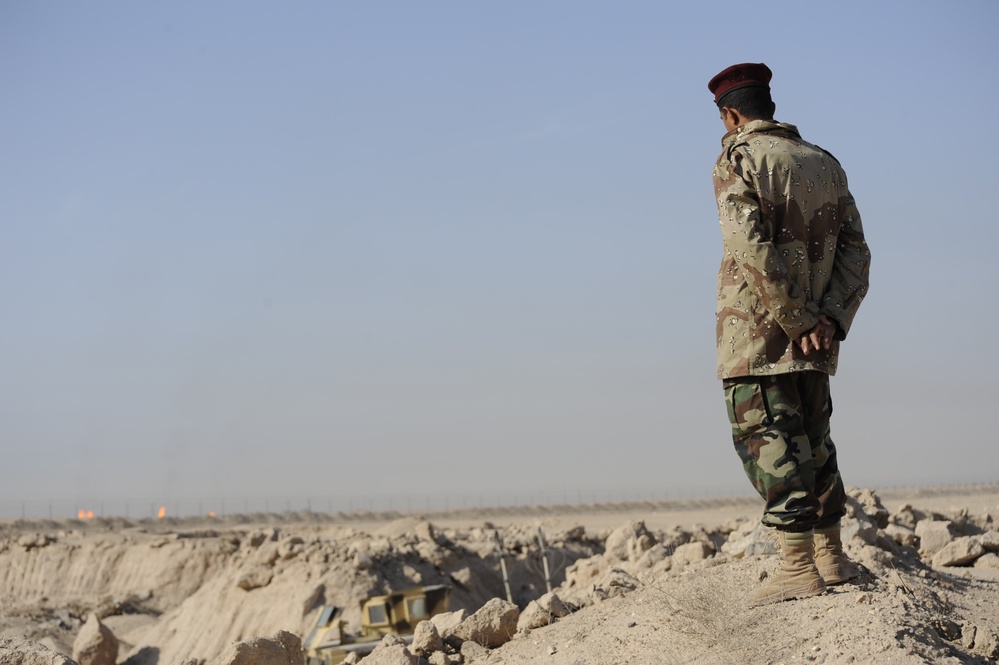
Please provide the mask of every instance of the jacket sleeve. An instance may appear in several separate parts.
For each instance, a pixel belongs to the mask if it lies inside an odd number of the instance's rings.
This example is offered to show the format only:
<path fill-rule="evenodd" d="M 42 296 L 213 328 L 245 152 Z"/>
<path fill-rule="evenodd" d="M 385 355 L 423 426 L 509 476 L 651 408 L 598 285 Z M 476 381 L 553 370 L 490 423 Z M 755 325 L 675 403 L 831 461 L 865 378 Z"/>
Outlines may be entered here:
<path fill-rule="evenodd" d="M 803 289 L 791 279 L 774 243 L 774 224 L 762 215 L 756 186 L 746 168 L 746 158 L 735 145 L 715 166 L 713 178 L 725 253 L 733 259 L 749 288 L 781 329 L 793 340 L 812 329 L 818 322 L 819 309 L 817 304 L 807 299 Z"/>
<path fill-rule="evenodd" d="M 841 340 L 845 338 L 862 301 L 868 291 L 871 254 L 864 236 L 860 215 L 853 198 L 848 192 L 843 211 L 843 220 L 838 234 L 836 254 L 829 285 L 821 301 L 821 312 L 838 322 L 839 328 L 836 338 Z"/>

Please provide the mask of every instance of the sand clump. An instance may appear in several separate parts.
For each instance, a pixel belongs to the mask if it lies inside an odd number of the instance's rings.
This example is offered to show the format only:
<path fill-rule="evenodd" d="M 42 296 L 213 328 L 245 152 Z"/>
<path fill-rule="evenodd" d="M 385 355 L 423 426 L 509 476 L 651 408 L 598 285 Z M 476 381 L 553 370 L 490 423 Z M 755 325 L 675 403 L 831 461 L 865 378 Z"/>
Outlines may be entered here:
<path fill-rule="evenodd" d="M 544 663 L 575 665 L 610 663 L 867 663 L 986 663 L 999 661 L 999 620 L 993 611 L 999 600 L 999 532 L 996 511 L 930 510 L 908 502 L 889 512 L 873 490 L 851 490 L 843 531 L 847 553 L 864 568 L 860 579 L 817 597 L 752 609 L 744 601 L 762 574 L 774 568 L 774 536 L 749 515 L 732 514 L 711 525 L 650 527 L 639 512 L 608 531 L 528 520 L 498 526 L 474 519 L 463 525 L 443 526 L 415 516 L 368 525 L 290 524 L 171 531 L 132 524 L 98 532 L 58 523 L 0 528 L 0 620 L 0 656 L 15 665 L 57 665 L 71 653 L 81 665 L 292 665 L 321 605 L 343 606 L 349 632 L 359 626 L 359 604 L 367 596 L 420 585 L 449 584 L 453 611 L 420 625 L 411 645 L 388 637 L 362 663 Z M 509 573 L 510 603 L 502 575 L 504 565 Z"/>
<path fill-rule="evenodd" d="M 119 647 L 119 642 L 110 629 L 100 621 L 96 613 L 91 612 L 87 620 L 82 626 L 73 643 L 72 658 L 80 665 L 116 665 Z"/>
<path fill-rule="evenodd" d="M 67 656 L 50 649 L 43 645 L 20 637 L 0 637 L 0 665 L 75 665 L 73 661 Z"/>
<path fill-rule="evenodd" d="M 280 631 L 271 637 L 259 637 L 232 643 L 220 654 L 209 663 L 209 665 L 304 665 L 304 659 L 301 640 L 298 636 L 286 631 Z"/>

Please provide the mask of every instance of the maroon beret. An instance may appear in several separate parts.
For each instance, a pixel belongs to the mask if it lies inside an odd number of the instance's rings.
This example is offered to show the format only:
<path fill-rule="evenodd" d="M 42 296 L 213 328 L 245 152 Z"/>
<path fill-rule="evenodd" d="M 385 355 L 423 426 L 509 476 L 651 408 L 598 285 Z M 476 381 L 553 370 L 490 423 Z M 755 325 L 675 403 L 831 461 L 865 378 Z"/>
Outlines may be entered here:
<path fill-rule="evenodd" d="M 768 88 L 772 77 L 772 71 L 764 63 L 742 63 L 727 68 L 712 78 L 708 84 L 708 88 L 714 95 L 715 104 L 727 93 L 735 89 L 747 86 L 762 86 Z"/>

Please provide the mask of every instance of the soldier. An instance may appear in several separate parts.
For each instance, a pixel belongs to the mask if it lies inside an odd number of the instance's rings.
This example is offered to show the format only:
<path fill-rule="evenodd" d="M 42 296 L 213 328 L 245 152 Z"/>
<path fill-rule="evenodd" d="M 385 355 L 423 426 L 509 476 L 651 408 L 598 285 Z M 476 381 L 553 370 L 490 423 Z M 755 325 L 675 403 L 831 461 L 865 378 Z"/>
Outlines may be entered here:
<path fill-rule="evenodd" d="M 832 154 L 803 140 L 795 126 L 775 121 L 769 85 L 772 74 L 766 64 L 746 63 L 726 68 L 708 83 L 726 130 L 713 174 L 724 252 L 718 276 L 717 327 L 718 377 L 722 379 L 735 447 L 751 482 L 766 502 L 763 523 L 779 531 L 780 569 L 751 594 L 750 603 L 757 605 L 824 593 L 827 587 L 859 576 L 859 569 L 843 552 L 840 529 L 846 498 L 828 422 L 832 411 L 828 378 L 835 373 L 839 348 L 868 289 L 870 254 L 844 170 Z"/>

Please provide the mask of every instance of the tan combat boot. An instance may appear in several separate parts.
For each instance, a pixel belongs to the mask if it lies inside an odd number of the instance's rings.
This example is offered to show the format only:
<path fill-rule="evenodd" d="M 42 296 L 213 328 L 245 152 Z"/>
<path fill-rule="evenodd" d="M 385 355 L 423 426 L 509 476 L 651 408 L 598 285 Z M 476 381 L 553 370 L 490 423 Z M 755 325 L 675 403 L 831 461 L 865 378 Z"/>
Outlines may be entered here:
<path fill-rule="evenodd" d="M 803 532 L 779 532 L 780 563 L 776 572 L 762 582 L 761 586 L 750 595 L 749 604 L 754 606 L 819 595 L 826 592 L 826 586 L 816 567 L 813 552 L 813 531 Z"/>
<path fill-rule="evenodd" d="M 834 526 L 821 529 L 814 529 L 814 558 L 819 573 L 827 585 L 837 585 L 859 576 L 861 572 L 858 566 L 848 558 L 843 549 L 839 524 Z"/>

